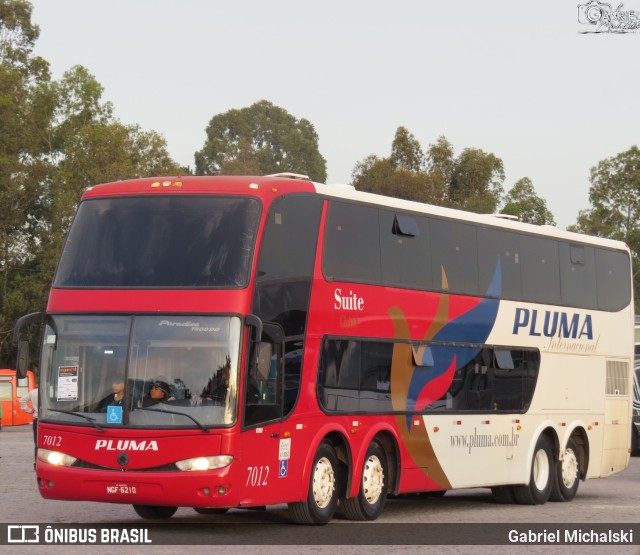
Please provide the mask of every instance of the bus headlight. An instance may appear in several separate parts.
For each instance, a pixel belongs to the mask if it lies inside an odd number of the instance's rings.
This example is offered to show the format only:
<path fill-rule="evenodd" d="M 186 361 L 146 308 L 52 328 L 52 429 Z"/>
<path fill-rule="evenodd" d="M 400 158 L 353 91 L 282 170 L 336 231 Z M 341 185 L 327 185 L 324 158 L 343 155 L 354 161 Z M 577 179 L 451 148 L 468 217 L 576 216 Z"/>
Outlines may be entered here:
<path fill-rule="evenodd" d="M 203 471 L 216 469 L 225 467 L 231 463 L 234 458 L 230 455 L 221 455 L 219 456 L 197 457 L 178 461 L 174 464 L 182 471 Z"/>
<path fill-rule="evenodd" d="M 38 459 L 49 464 L 57 466 L 71 466 L 76 462 L 77 458 L 71 456 L 60 452 L 48 450 L 49 449 L 38 448 Z"/>

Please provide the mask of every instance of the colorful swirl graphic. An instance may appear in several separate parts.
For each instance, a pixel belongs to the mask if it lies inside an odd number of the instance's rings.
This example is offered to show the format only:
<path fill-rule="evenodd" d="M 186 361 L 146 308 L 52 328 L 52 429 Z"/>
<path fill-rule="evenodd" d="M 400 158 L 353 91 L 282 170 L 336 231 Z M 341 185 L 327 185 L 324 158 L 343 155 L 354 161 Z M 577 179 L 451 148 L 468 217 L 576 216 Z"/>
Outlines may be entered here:
<path fill-rule="evenodd" d="M 419 344 L 396 343 L 393 353 L 391 375 L 391 397 L 394 411 L 411 413 L 396 418 L 399 431 L 405 446 L 415 464 L 441 489 L 450 489 L 450 484 L 434 452 L 425 427 L 412 425 L 413 418 L 442 396 L 449 390 L 456 370 L 468 364 L 480 351 L 479 347 L 460 346 L 472 344 L 480 345 L 485 343 L 495 323 L 500 302 L 495 298 L 478 299 L 463 313 L 450 320 L 450 295 L 444 292 L 440 297 L 436 313 Z M 394 336 L 398 339 L 411 340 L 410 328 L 406 316 L 400 307 L 392 307 L 388 312 L 394 326 Z M 498 297 L 501 291 L 501 268 L 499 260 L 486 296 Z M 448 290 L 447 276 L 443 267 L 442 272 L 442 289 Z M 441 345 L 435 350 L 424 342 L 437 342 Z"/>

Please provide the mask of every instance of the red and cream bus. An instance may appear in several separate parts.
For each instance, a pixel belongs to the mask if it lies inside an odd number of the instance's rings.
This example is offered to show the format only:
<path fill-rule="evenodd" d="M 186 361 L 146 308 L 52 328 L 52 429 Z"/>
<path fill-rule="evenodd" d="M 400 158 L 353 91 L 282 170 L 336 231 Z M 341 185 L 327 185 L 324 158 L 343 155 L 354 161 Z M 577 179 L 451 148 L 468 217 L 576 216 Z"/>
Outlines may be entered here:
<path fill-rule="evenodd" d="M 291 174 L 260 177 L 190 177 L 130 180 L 91 187 L 83 196 L 58 265 L 45 314 L 24 316 L 16 325 L 15 338 L 24 324 L 43 319 L 37 476 L 43 498 L 131 504 L 143 518 L 168 518 L 180 507 L 193 507 L 199 514 L 288 502 L 293 521 L 311 524 L 327 523 L 337 509 L 351 520 L 373 520 L 380 515 L 388 495 L 479 487 L 491 488 L 497 501 L 527 504 L 572 500 L 581 480 L 612 475 L 628 466 L 632 394 L 634 315 L 629 248 L 619 242 L 359 192 L 348 186 L 324 186 Z"/>

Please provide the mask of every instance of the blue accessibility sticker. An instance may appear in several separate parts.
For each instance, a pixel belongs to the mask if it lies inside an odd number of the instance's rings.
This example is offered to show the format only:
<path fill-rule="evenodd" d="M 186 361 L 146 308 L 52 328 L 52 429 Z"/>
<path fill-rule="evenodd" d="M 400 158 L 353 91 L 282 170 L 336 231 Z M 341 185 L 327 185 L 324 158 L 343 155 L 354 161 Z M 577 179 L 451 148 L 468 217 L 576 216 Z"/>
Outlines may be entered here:
<path fill-rule="evenodd" d="M 107 423 L 112 424 L 122 424 L 123 420 L 123 410 L 122 406 L 107 406 Z"/>
<path fill-rule="evenodd" d="M 282 478 L 287 477 L 288 471 L 288 460 L 284 459 L 285 460 L 280 460 L 279 471 L 279 477 Z"/>

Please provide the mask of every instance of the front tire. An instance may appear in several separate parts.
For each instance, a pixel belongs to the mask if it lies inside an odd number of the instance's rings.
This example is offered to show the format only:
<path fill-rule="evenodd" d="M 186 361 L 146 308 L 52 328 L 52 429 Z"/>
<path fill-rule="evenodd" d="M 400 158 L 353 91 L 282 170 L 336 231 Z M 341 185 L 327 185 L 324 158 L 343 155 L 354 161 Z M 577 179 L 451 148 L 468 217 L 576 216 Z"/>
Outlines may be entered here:
<path fill-rule="evenodd" d="M 577 492 L 579 484 L 579 472 L 580 464 L 578 447 L 574 439 L 570 438 L 567 443 L 561 460 L 555 462 L 555 478 L 550 496 L 550 500 L 555 501 L 569 501 L 573 499 Z"/>
<path fill-rule="evenodd" d="M 133 505 L 134 511 L 141 517 L 145 519 L 167 519 L 172 517 L 177 511 L 178 507 L 168 506 L 139 505 Z"/>
<path fill-rule="evenodd" d="M 289 509 L 293 521 L 298 524 L 322 525 L 328 523 L 332 518 L 337 506 L 338 500 L 339 468 L 337 457 L 335 451 L 329 442 L 323 441 L 319 446 L 314 458 L 308 491 L 307 500 L 303 502 L 289 503 Z"/>
<path fill-rule="evenodd" d="M 555 462 L 553 456 L 553 451 L 550 441 L 546 436 L 542 435 L 538 440 L 534 451 L 531 469 L 529 484 L 525 485 L 513 486 L 513 493 L 518 504 L 533 505 L 543 504 L 549 499 L 554 480 Z"/>
<path fill-rule="evenodd" d="M 357 497 L 340 499 L 341 511 L 347 519 L 358 521 L 371 520 L 377 519 L 383 510 L 387 495 L 387 487 L 388 465 L 385 451 L 377 441 L 373 441 L 369 446 L 366 453 L 361 476 L 361 483 Z"/>

